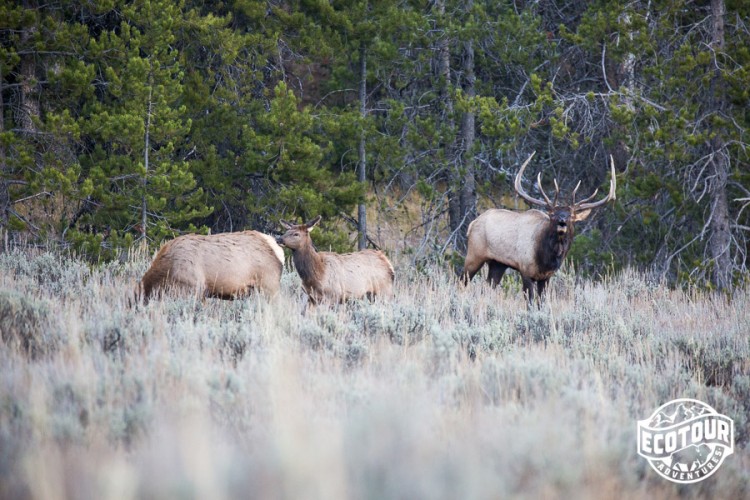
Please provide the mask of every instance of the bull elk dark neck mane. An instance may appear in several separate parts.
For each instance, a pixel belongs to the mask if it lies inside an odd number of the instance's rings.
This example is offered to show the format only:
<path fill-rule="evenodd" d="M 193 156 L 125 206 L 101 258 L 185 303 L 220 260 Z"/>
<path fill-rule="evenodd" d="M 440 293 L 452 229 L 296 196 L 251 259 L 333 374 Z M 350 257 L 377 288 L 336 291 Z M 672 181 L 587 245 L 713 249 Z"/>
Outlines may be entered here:
<path fill-rule="evenodd" d="M 551 224 L 542 231 L 540 244 L 536 250 L 535 256 L 539 264 L 539 268 L 542 273 L 552 273 L 558 270 L 561 266 L 572 244 L 574 236 L 573 225 L 563 234 L 559 234 L 553 224 Z"/>

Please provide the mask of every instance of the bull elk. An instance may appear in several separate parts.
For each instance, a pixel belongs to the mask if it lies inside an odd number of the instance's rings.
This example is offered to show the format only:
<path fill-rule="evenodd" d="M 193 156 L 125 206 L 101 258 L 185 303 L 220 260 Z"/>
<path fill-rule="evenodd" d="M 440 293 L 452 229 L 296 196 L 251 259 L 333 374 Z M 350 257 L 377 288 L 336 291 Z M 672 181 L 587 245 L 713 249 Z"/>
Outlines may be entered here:
<path fill-rule="evenodd" d="M 255 231 L 244 231 L 205 236 L 193 234 L 180 236 L 164 244 L 157 254 L 141 281 L 140 291 L 146 303 L 153 293 L 171 289 L 194 293 L 200 296 L 233 299 L 243 297 L 254 291 L 260 291 L 269 296 L 275 296 L 279 290 L 284 258 L 283 251 L 271 236 Z"/>
<path fill-rule="evenodd" d="M 364 250 L 352 253 L 340 254 L 329 252 L 318 252 L 313 245 L 309 232 L 322 220 L 320 215 L 305 224 L 297 225 L 284 221 L 280 221 L 286 232 L 277 238 L 277 242 L 291 250 L 294 265 L 302 281 L 302 286 L 312 304 L 323 302 L 343 302 L 347 300 L 366 297 L 371 298 L 377 295 L 390 295 L 394 278 L 394 270 L 389 260 L 382 252 L 375 250 Z"/>
<path fill-rule="evenodd" d="M 601 200 L 592 202 L 598 191 L 581 201 L 575 201 L 580 182 L 575 186 L 570 205 L 558 205 L 559 187 L 555 179 L 555 194 L 552 201 L 542 189 L 541 172 L 537 177 L 537 185 L 544 199 L 534 198 L 524 191 L 521 184 L 523 173 L 535 153 L 532 153 L 521 167 L 515 178 L 514 187 L 519 196 L 530 204 L 542 208 L 518 212 L 502 209 L 491 209 L 483 213 L 472 222 L 468 229 L 467 251 L 462 279 L 467 284 L 484 264 L 488 264 L 487 280 L 494 288 L 509 267 L 521 273 L 524 291 L 531 304 L 535 297 L 541 299 L 549 279 L 558 270 L 570 248 L 574 235 L 574 224 L 587 218 L 592 210 L 616 199 L 616 181 L 614 161 L 611 156 L 611 177 L 609 194 Z"/>

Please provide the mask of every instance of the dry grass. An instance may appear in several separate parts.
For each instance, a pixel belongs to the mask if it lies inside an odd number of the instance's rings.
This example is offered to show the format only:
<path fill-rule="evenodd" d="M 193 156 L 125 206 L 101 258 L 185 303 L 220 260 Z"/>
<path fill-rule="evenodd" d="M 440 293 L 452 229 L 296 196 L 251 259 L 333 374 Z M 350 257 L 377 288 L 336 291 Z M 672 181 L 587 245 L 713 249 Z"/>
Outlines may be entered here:
<path fill-rule="evenodd" d="M 503 290 L 491 290 L 478 280 L 462 291 L 447 271 L 435 267 L 419 273 L 397 264 L 398 282 L 394 300 L 318 309 L 302 317 L 303 299 L 296 274 L 285 273 L 280 297 L 270 302 L 256 297 L 240 302 L 205 301 L 170 298 L 139 308 L 128 307 L 128 293 L 149 264 L 143 259 L 92 267 L 52 254 L 15 251 L 0 255 L 0 498 L 325 498 L 574 498 L 705 497 L 746 498 L 750 495 L 748 442 L 750 438 L 750 295 L 739 290 L 731 300 L 655 287 L 632 271 L 597 283 L 578 279 L 572 274 L 557 275 L 546 307 L 528 311 L 513 282 Z M 636 453 L 636 421 L 676 396 L 701 399 L 735 420 L 737 448 L 715 475 L 696 485 L 679 486 L 660 479 Z"/>

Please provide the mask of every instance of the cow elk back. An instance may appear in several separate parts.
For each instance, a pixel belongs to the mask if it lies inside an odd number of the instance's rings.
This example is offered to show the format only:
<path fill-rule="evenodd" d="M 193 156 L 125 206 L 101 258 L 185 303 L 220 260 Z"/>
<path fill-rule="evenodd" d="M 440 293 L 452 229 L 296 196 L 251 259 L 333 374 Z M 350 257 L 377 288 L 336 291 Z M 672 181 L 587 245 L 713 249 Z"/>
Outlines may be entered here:
<path fill-rule="evenodd" d="M 194 294 L 198 296 L 231 299 L 241 298 L 256 290 L 271 297 L 278 293 L 283 265 L 283 251 L 271 236 L 255 231 L 245 231 L 204 236 L 195 234 L 183 235 L 167 242 L 157 253 L 150 267 L 141 280 L 140 290 L 146 303 L 152 295 L 170 289 Z"/>

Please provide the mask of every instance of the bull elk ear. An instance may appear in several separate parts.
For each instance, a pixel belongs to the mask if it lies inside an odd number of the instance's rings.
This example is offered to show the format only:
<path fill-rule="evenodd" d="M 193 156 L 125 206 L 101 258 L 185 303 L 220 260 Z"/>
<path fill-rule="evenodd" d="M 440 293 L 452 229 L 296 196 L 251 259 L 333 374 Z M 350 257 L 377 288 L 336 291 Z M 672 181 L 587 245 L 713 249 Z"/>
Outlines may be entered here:
<path fill-rule="evenodd" d="M 282 219 L 281 218 L 280 223 L 286 230 L 290 229 L 294 226 L 293 224 Z"/>
<path fill-rule="evenodd" d="M 586 209 L 588 210 L 583 210 L 579 212 L 574 212 L 573 217 L 572 215 L 573 222 L 578 222 L 584 220 L 589 216 L 592 211 L 591 209 Z"/>
<path fill-rule="evenodd" d="M 321 221 L 322 217 L 323 216 L 319 215 L 314 218 L 306 223 L 305 224 L 306 228 L 307 226 L 308 231 L 311 230 Z"/>

